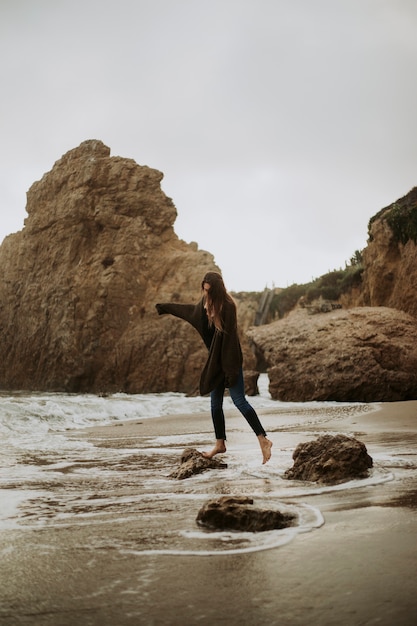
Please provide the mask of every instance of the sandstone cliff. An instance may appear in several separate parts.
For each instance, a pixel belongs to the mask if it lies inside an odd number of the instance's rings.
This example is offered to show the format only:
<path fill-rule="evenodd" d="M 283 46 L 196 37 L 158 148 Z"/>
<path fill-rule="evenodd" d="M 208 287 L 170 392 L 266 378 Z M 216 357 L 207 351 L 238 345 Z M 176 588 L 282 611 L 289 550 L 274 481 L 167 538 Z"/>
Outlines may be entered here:
<path fill-rule="evenodd" d="M 184 322 L 170 317 L 159 318 L 153 305 L 159 301 L 197 302 L 201 296 L 200 285 L 205 271 L 217 269 L 212 255 L 180 240 L 172 229 L 177 215 L 173 202 L 161 190 L 162 173 L 126 158 L 110 157 L 110 150 L 101 141 L 89 140 L 65 154 L 41 180 L 33 184 L 27 195 L 27 218 L 21 231 L 6 238 L 0 249 L 1 280 L 0 287 L 0 389 L 55 390 L 101 392 L 158 392 L 170 390 L 192 393 L 198 388 L 199 375 L 206 358 L 206 350 L 196 332 Z M 249 367 L 253 368 L 253 357 L 246 346 Z"/>
<path fill-rule="evenodd" d="M 386 306 L 405 311 L 417 318 L 417 186 L 406 195 L 384 209 L 371 219 L 369 229 L 369 238 L 367 246 L 363 252 L 364 271 L 362 281 L 362 303 L 371 306 Z"/>

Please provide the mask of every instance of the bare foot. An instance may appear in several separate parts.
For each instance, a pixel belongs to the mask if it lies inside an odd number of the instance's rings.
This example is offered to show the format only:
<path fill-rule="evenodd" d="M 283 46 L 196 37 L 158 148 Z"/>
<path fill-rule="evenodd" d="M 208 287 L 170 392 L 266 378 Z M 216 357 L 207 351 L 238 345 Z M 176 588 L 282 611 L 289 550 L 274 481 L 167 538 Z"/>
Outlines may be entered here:
<path fill-rule="evenodd" d="M 216 440 L 216 443 L 214 447 L 211 451 L 212 452 L 203 452 L 201 453 L 204 458 L 210 459 L 214 457 L 215 455 L 225 453 L 226 451 L 226 446 L 224 440 Z"/>
<path fill-rule="evenodd" d="M 272 442 L 262 435 L 258 437 L 263 457 L 262 465 L 263 464 L 265 464 L 271 457 Z"/>

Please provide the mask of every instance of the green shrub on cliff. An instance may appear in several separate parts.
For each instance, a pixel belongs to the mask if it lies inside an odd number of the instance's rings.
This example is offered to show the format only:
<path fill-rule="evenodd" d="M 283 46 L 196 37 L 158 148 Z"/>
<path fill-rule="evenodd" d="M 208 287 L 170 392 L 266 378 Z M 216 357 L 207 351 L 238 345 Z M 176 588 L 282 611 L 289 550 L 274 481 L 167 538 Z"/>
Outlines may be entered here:
<path fill-rule="evenodd" d="M 344 270 L 334 270 L 322 276 L 317 279 L 307 287 L 305 296 L 308 303 L 321 297 L 325 300 L 337 301 L 341 295 L 356 286 L 360 285 L 362 278 L 363 268 L 362 264 L 348 265 Z"/>
<path fill-rule="evenodd" d="M 294 284 L 274 294 L 270 307 L 270 316 L 273 318 L 282 318 L 294 308 L 302 297 L 305 305 L 321 298 L 325 300 L 338 301 L 341 295 L 347 292 L 354 287 L 361 284 L 363 269 L 361 251 L 356 251 L 350 260 L 350 264 L 347 264 L 345 269 L 334 270 L 308 283 L 300 285 Z"/>
<path fill-rule="evenodd" d="M 386 219 L 393 233 L 396 240 L 404 244 L 410 239 L 416 243 L 417 239 L 417 206 L 412 207 L 402 206 L 396 203 L 395 202 L 391 210 L 387 215 Z"/>
<path fill-rule="evenodd" d="M 380 211 L 369 220 L 368 229 L 369 240 L 372 241 L 373 239 L 371 232 L 371 228 L 374 222 L 379 219 L 386 221 L 393 233 L 395 241 L 405 244 L 410 240 L 417 244 L 417 188 L 413 188 L 411 192 L 402 198 Z"/>

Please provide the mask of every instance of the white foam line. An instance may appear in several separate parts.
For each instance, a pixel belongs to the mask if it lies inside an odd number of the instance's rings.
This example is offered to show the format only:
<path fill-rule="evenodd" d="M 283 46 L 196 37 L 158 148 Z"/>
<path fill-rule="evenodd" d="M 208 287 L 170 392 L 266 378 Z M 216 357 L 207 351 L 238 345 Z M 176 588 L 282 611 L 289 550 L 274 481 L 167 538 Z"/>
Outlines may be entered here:
<path fill-rule="evenodd" d="M 133 550 L 120 550 L 120 554 L 129 554 L 137 556 L 151 556 L 153 555 L 164 556 L 220 556 L 233 555 L 258 552 L 280 547 L 291 542 L 300 531 L 294 530 L 293 532 L 289 533 L 279 541 L 274 541 L 269 544 L 265 544 L 258 546 L 253 546 L 239 549 L 219 550 L 218 551 L 212 550 L 167 550 L 145 550 L 141 551 Z"/>
<path fill-rule="evenodd" d="M 267 531 L 269 536 L 274 540 L 256 546 L 252 546 L 245 548 L 238 548 L 222 550 L 172 550 L 168 549 L 156 550 L 145 550 L 141 551 L 135 550 L 121 550 L 120 553 L 141 556 L 149 556 L 153 555 L 168 556 L 218 556 L 233 555 L 258 552 L 280 547 L 289 543 L 299 534 L 303 534 L 319 528 L 324 525 L 325 521 L 321 511 L 309 505 L 303 504 L 301 506 L 312 511 L 316 518 L 315 523 L 291 528 L 284 531 Z M 205 537 L 209 540 L 221 539 L 224 533 L 217 533 L 213 532 Z M 246 537 L 251 538 L 255 536 L 245 532 Z M 261 533 L 256 533 L 256 537 L 258 540 Z M 234 535 L 230 534 L 230 538 L 237 539 Z M 265 537 L 265 532 L 261 534 Z M 280 533 L 277 539 L 277 533 Z"/>
<path fill-rule="evenodd" d="M 268 492 L 268 496 L 273 495 L 287 498 L 287 499 L 320 494 L 329 492 L 356 489 L 372 486 L 389 482 L 395 479 L 395 475 L 389 472 L 379 469 L 383 475 L 381 476 L 371 476 L 367 478 L 353 480 L 333 485 L 326 485 L 314 486 L 315 483 L 311 483 L 305 487 L 298 487 L 291 483 L 294 481 L 288 480 L 288 487 L 291 488 L 291 493 L 286 493 L 283 491 Z M 267 476 L 262 472 L 257 473 L 252 471 L 251 472 L 247 471 L 247 474 L 257 478 L 266 478 Z M 284 490 L 286 486 L 283 484 Z"/>

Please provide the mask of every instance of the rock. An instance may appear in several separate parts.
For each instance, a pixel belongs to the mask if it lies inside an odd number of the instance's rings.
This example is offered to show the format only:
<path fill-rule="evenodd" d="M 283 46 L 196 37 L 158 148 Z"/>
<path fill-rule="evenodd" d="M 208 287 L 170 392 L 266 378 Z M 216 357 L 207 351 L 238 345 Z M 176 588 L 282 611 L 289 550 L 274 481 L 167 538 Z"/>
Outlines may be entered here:
<path fill-rule="evenodd" d="M 412 316 L 400 311 L 383 307 L 360 307 L 348 310 L 341 310 L 310 316 L 302 309 L 295 311 L 283 319 L 265 326 L 249 329 L 248 335 L 253 342 L 259 361 L 266 364 L 270 381 L 269 390 L 273 399 L 284 401 L 321 401 L 360 402 L 399 401 L 417 399 L 417 321 Z"/>
<path fill-rule="evenodd" d="M 252 498 L 244 496 L 224 496 L 215 500 L 209 501 L 199 510 L 196 521 L 200 524 L 213 529 L 258 532 L 285 528 L 295 525 L 296 516 L 289 513 L 282 513 L 276 510 L 260 509 L 252 506 L 254 502 Z"/>
<path fill-rule="evenodd" d="M 179 239 L 172 228 L 177 214 L 172 200 L 161 190 L 162 173 L 129 159 L 110 156 L 110 149 L 100 141 L 89 140 L 65 154 L 43 178 L 32 185 L 27 195 L 27 218 L 21 231 L 7 237 L 0 248 L 2 279 L 0 283 L 0 388 L 53 391 L 110 393 L 119 391 L 133 393 L 176 391 L 192 394 L 197 392 L 200 373 L 207 357 L 206 348 L 197 333 L 186 323 L 168 316 L 160 319 L 154 307 L 157 301 L 197 302 L 201 296 L 201 279 L 208 270 L 219 270 L 211 254 Z M 246 345 L 249 368 L 254 369 L 254 358 Z"/>
<path fill-rule="evenodd" d="M 187 448 L 182 452 L 180 463 L 180 467 L 172 472 L 169 476 L 170 478 L 174 478 L 182 480 L 210 469 L 222 469 L 227 468 L 227 464 L 223 463 L 216 458 L 208 459 L 203 456 L 201 452 L 193 448 Z"/>
<path fill-rule="evenodd" d="M 259 376 L 259 372 L 252 370 L 245 370 L 244 374 L 245 390 L 246 395 L 253 396 L 259 395 L 258 382 Z"/>
<path fill-rule="evenodd" d="M 366 477 L 373 464 L 372 458 L 368 455 L 365 445 L 361 442 L 353 438 L 340 434 L 336 435 L 321 435 L 317 440 L 305 443 L 300 443 L 296 448 L 293 454 L 294 466 L 285 472 L 284 477 L 288 479 L 309 481 L 327 484 L 334 484 L 354 479 Z"/>
<path fill-rule="evenodd" d="M 417 318 L 417 244 L 417 186 L 406 195 L 382 210 L 370 220 L 368 245 L 363 252 L 364 271 L 362 278 L 362 300 L 365 305 L 390 307 L 402 310 Z"/>
<path fill-rule="evenodd" d="M 341 295 L 340 302 L 344 308 L 350 308 L 358 306 L 382 306 L 402 310 L 417 318 L 417 187 L 414 187 L 408 194 L 382 209 L 369 220 L 368 232 L 369 236 L 367 245 L 362 251 L 362 261 L 363 271 L 360 284 L 356 285 Z"/>

